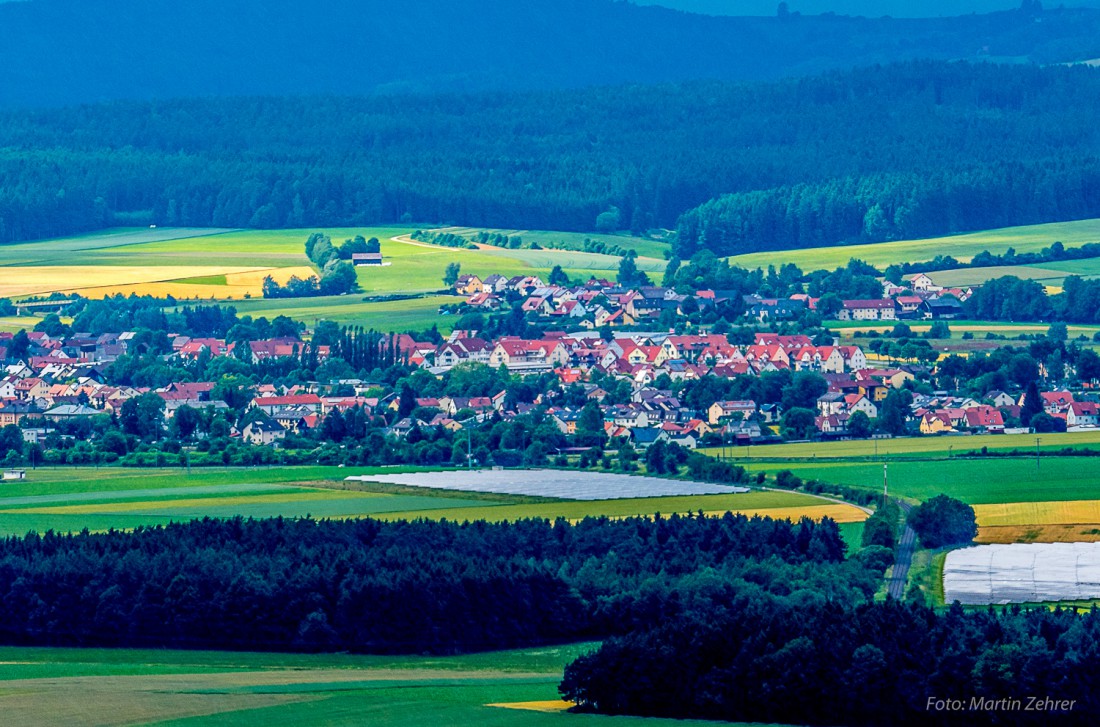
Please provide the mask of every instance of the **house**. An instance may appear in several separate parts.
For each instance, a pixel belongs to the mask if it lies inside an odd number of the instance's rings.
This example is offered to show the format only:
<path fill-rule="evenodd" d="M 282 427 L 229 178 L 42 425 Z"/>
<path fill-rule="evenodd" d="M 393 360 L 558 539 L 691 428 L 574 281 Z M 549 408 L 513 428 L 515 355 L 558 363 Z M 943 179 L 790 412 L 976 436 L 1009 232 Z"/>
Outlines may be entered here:
<path fill-rule="evenodd" d="M 956 298 L 949 296 L 944 297 L 926 299 L 922 305 L 922 310 L 925 318 L 937 320 L 952 320 L 962 317 L 963 313 L 963 308 L 961 303 Z"/>
<path fill-rule="evenodd" d="M 561 340 L 527 340 L 510 337 L 499 339 L 490 355 L 488 365 L 495 368 L 504 367 L 511 371 L 526 372 L 548 371 L 568 364 L 569 355 Z"/>
<path fill-rule="evenodd" d="M 1065 391 L 1055 391 L 1051 392 L 1041 392 L 1040 395 L 1043 401 L 1044 411 L 1051 415 L 1067 412 L 1071 405 L 1075 400 L 1074 396 L 1071 392 Z M 1022 407 L 1026 396 L 1022 396 L 1020 403 Z"/>
<path fill-rule="evenodd" d="M 1096 427 L 1100 426 L 1100 404 L 1093 402 L 1072 402 L 1069 407 L 1066 413 L 1066 419 L 1067 427 Z"/>
<path fill-rule="evenodd" d="M 895 298 L 896 312 L 897 317 L 901 319 L 909 319 L 921 317 L 920 309 L 924 299 L 918 296 L 899 296 Z"/>
<path fill-rule="evenodd" d="M 287 429 L 275 422 L 267 419 L 258 419 L 245 426 L 241 433 L 244 440 L 254 445 L 271 445 L 286 438 Z"/>
<path fill-rule="evenodd" d="M 949 416 L 944 410 L 933 411 L 925 412 L 921 418 L 920 427 L 921 434 L 935 434 L 954 431 L 953 425 Z"/>
<path fill-rule="evenodd" d="M 23 469 L 9 469 L 2 472 L 2 479 L 6 481 L 9 480 L 25 480 L 26 476 L 26 471 Z"/>
<path fill-rule="evenodd" d="M 369 252 L 365 253 L 352 253 L 352 262 L 354 266 L 383 266 L 383 258 L 381 252 L 374 253 Z"/>
<path fill-rule="evenodd" d="M 311 413 L 318 413 L 321 408 L 321 398 L 314 394 L 306 394 L 302 395 L 270 396 L 253 398 L 252 407 L 257 408 L 270 416 L 278 410 L 289 407 L 300 407 Z"/>
<path fill-rule="evenodd" d="M 985 397 L 992 405 L 998 408 L 1004 408 L 1013 406 L 1016 402 L 1012 397 L 1003 391 L 995 390 L 987 393 Z"/>
<path fill-rule="evenodd" d="M 871 300 L 846 300 L 842 302 L 842 307 L 836 316 L 840 320 L 855 320 L 859 321 L 874 320 L 895 320 L 897 316 L 894 300 L 888 299 L 873 299 Z"/>
<path fill-rule="evenodd" d="M 846 410 L 850 415 L 858 411 L 862 412 L 872 419 L 877 418 L 878 408 L 867 396 L 859 394 L 850 394 L 845 396 Z"/>
<path fill-rule="evenodd" d="M 484 286 L 481 280 L 478 276 L 470 274 L 462 274 L 457 279 L 454 285 L 455 292 L 462 295 L 470 296 L 484 291 Z"/>
<path fill-rule="evenodd" d="M 927 274 L 919 273 L 910 278 L 909 283 L 911 287 L 914 291 L 929 292 L 939 292 L 943 288 L 936 285 L 932 279 Z"/>
<path fill-rule="evenodd" d="M 659 441 L 668 442 L 670 438 L 667 432 L 658 428 L 634 428 L 629 430 L 629 435 L 635 447 L 641 450 L 647 449 L 651 446 Z"/>
<path fill-rule="evenodd" d="M 996 408 L 986 405 L 980 405 L 965 410 L 966 427 L 970 429 L 990 433 L 1004 433 L 1004 421 L 1001 412 Z"/>
<path fill-rule="evenodd" d="M 747 418 L 756 411 L 756 403 L 751 400 L 736 400 L 732 401 L 719 401 L 712 404 L 708 410 L 708 422 L 713 425 L 718 424 L 723 421 L 740 414 L 742 418 Z"/>

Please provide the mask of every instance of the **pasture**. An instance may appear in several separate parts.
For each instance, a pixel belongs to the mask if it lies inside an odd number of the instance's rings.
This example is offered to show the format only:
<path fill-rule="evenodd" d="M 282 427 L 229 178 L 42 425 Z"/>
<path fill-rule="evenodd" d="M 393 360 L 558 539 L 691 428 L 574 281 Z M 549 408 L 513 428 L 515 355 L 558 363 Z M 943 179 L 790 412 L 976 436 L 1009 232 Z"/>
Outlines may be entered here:
<path fill-rule="evenodd" d="M 345 482 L 349 469 L 332 467 L 273 467 L 240 469 L 194 469 L 190 475 L 181 469 L 44 468 L 28 472 L 27 480 L 5 485 L 0 490 L 0 535 L 21 535 L 29 532 L 123 529 L 208 517 L 284 517 L 412 519 L 421 518 L 498 521 L 533 518 L 580 520 L 587 516 L 625 517 L 698 512 L 717 514 L 729 511 L 787 519 L 832 517 L 842 523 L 859 524 L 867 514 L 852 506 L 798 493 L 763 491 L 737 492 L 731 487 L 726 494 L 637 497 L 582 501 L 530 496 L 443 490 L 381 482 Z M 403 468 L 355 469 L 356 474 L 369 473 L 381 477 L 401 472 Z"/>
<path fill-rule="evenodd" d="M 322 319 L 344 325 L 356 325 L 388 331 L 422 330 L 435 325 L 445 335 L 455 326 L 458 316 L 439 314 L 438 309 L 442 305 L 455 303 L 462 299 L 447 295 L 434 295 L 394 301 L 364 301 L 362 295 L 324 296 L 312 298 L 254 299 L 233 302 L 239 314 L 271 318 L 283 315 L 312 326 Z"/>
<path fill-rule="evenodd" d="M 674 721 L 585 715 L 564 715 L 557 689 L 565 665 L 594 646 L 579 644 L 449 657 L 272 654 L 186 651 L 41 648 L 0 648 L 0 706 L 9 724 L 63 725 L 88 724 L 107 726 L 157 723 L 182 727 L 186 725 L 351 726 L 378 724 L 413 727 L 443 724 L 463 724 L 495 726 L 588 725 L 673 725 Z"/>
<path fill-rule="evenodd" d="M 931 260 L 938 255 L 949 255 L 965 262 L 985 249 L 994 254 L 1003 254 L 1010 247 L 1019 252 L 1037 252 L 1059 240 L 1068 248 L 1100 240 L 1100 218 L 1077 221 L 1005 228 L 934 238 L 869 244 L 847 245 L 756 253 L 735 256 L 729 259 L 732 263 L 749 268 L 780 266 L 786 263 L 794 263 L 805 271 L 824 268 L 832 269 L 846 265 L 849 259 L 857 258 L 881 268 L 894 264 Z"/>

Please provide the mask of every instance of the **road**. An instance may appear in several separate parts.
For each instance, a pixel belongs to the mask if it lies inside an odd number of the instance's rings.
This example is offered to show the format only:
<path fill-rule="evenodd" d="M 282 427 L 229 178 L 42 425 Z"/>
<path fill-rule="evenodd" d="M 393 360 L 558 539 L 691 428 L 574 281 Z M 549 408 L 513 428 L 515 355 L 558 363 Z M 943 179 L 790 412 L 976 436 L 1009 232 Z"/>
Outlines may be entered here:
<path fill-rule="evenodd" d="M 916 538 L 915 531 L 908 525 L 908 515 L 912 508 L 910 504 L 900 500 L 896 500 L 905 517 L 905 526 L 897 547 L 892 574 L 888 582 L 888 594 L 897 600 L 903 599 L 908 575 L 916 545 Z"/>

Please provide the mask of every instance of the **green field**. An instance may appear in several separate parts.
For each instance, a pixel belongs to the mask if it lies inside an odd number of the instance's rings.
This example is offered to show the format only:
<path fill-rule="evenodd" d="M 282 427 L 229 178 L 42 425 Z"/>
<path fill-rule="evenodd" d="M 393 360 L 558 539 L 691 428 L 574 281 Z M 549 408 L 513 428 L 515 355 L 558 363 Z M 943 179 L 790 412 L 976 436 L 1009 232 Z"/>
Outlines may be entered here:
<path fill-rule="evenodd" d="M 888 465 L 889 489 L 891 495 L 922 501 L 943 493 L 973 505 L 1002 503 L 1092 500 L 1100 500 L 1100 471 L 1091 458 L 1049 456 L 1042 458 L 1038 468 L 1034 458 L 940 459 L 892 461 Z M 771 475 L 786 468 L 803 479 L 812 479 L 855 486 L 881 493 L 883 485 L 883 464 L 876 462 L 831 461 L 809 462 L 770 462 L 750 462 L 746 467 L 753 472 L 763 471 Z"/>
<path fill-rule="evenodd" d="M 1017 450 L 1035 451 L 1036 435 L 1023 434 L 1018 435 L 993 435 L 913 437 L 876 440 L 853 440 L 834 442 L 813 442 L 758 446 L 747 448 L 730 447 L 699 450 L 711 455 L 723 453 L 734 456 L 739 463 L 764 459 L 777 461 L 788 460 L 823 460 L 861 458 L 911 458 L 926 459 L 929 454 L 944 457 L 987 448 L 991 450 Z M 1041 449 L 1049 451 L 1067 447 L 1100 449 L 1100 431 L 1088 432 L 1038 435 Z"/>
<path fill-rule="evenodd" d="M 312 298 L 276 299 L 254 299 L 232 302 L 239 315 L 273 318 L 282 314 L 311 326 L 323 319 L 345 325 L 356 325 L 386 331 L 422 330 L 436 325 L 443 334 L 449 333 L 459 316 L 439 314 L 438 310 L 441 305 L 457 303 L 464 299 L 451 295 L 434 295 L 398 301 L 362 301 L 363 295 L 325 296 Z"/>
<path fill-rule="evenodd" d="M 595 645 L 581 644 L 450 657 L 259 654 L 252 653 L 0 647 L 0 703 L 5 723 L 15 725 L 198 725 L 337 726 L 385 725 L 421 727 L 440 725 L 534 726 L 673 725 L 679 721 L 564 714 L 557 689 L 565 665 Z M 533 702 L 547 711 L 487 706 Z"/>
<path fill-rule="evenodd" d="M 474 238 L 480 231 L 521 237 L 524 245 L 536 244 L 542 248 L 562 250 L 583 251 L 585 239 L 602 242 L 609 246 L 613 245 L 625 249 L 632 249 L 641 257 L 646 257 L 662 260 L 671 249 L 669 243 L 646 238 L 615 234 L 576 232 L 517 230 L 458 227 L 450 227 L 445 230 L 458 235 Z"/>
<path fill-rule="evenodd" d="M 349 474 L 396 473 L 402 468 L 273 467 L 249 469 L 194 469 L 190 475 L 181 469 L 45 468 L 28 472 L 27 480 L 4 485 L 0 493 L 0 535 L 21 535 L 27 532 L 123 529 L 208 517 L 284 517 L 413 519 L 422 517 L 439 519 L 496 521 L 535 518 L 579 520 L 587 516 L 621 517 L 694 512 L 721 513 L 731 510 L 788 519 L 831 517 L 843 523 L 860 523 L 865 513 L 851 506 L 796 493 L 758 491 L 731 494 L 587 501 L 566 501 L 531 497 L 457 492 L 371 483 L 344 483 L 343 478 Z"/>
<path fill-rule="evenodd" d="M 1006 228 L 944 237 L 883 243 L 837 246 L 746 254 L 732 257 L 731 262 L 749 268 L 753 268 L 794 263 L 805 271 L 825 268 L 830 269 L 846 265 L 849 259 L 857 258 L 876 266 L 931 260 L 938 255 L 949 255 L 965 262 L 985 249 L 994 254 L 1003 254 L 1010 247 L 1019 252 L 1037 252 L 1058 240 L 1070 247 L 1100 241 L 1100 219 Z"/>

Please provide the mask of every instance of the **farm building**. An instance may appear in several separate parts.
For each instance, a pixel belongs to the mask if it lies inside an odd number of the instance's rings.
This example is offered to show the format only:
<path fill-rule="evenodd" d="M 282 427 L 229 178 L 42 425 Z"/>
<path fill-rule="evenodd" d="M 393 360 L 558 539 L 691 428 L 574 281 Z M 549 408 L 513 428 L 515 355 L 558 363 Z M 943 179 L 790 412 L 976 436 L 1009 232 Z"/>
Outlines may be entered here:
<path fill-rule="evenodd" d="M 381 266 L 383 263 L 383 258 L 381 252 L 371 253 L 367 253 L 353 253 L 352 257 L 352 261 L 355 266 Z"/>
<path fill-rule="evenodd" d="M 10 469 L 4 471 L 2 475 L 2 480 L 24 480 L 26 477 L 26 471 L 22 469 Z"/>

